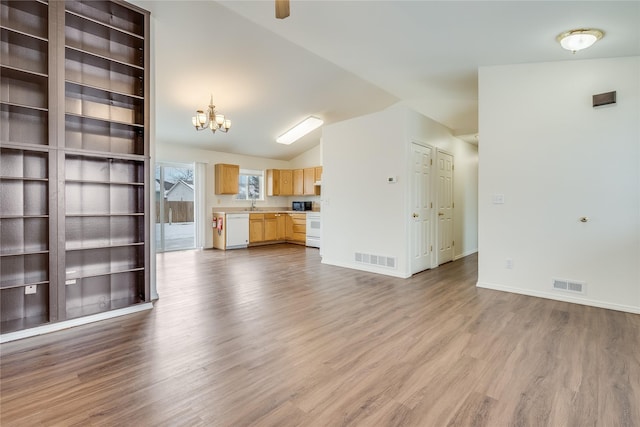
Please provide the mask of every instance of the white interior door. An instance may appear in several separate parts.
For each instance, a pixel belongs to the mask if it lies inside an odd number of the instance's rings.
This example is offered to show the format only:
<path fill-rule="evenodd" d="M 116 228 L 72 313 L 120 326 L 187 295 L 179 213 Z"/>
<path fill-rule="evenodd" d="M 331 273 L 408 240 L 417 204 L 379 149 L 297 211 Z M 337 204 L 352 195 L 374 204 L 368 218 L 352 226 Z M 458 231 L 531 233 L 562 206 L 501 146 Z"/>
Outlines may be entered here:
<path fill-rule="evenodd" d="M 454 159 L 452 155 L 439 150 L 437 154 L 438 192 L 437 196 L 438 200 L 438 265 L 448 262 L 453 260 L 454 249 L 453 228 L 453 210 L 454 206 L 453 199 L 453 181 Z"/>
<path fill-rule="evenodd" d="M 432 267 L 432 222 L 433 202 L 431 192 L 431 175 L 433 159 L 431 147 L 427 147 L 413 143 L 412 148 L 412 207 L 411 211 L 412 219 L 412 258 L 411 267 L 412 273 L 416 273 Z"/>

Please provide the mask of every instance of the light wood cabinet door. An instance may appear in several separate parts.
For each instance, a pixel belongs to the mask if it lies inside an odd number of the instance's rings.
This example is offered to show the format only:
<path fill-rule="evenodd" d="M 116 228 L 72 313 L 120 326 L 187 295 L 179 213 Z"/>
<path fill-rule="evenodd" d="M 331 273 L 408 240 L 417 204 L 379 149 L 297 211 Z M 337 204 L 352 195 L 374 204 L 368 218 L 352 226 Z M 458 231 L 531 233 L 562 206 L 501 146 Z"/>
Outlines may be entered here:
<path fill-rule="evenodd" d="M 279 170 L 280 178 L 280 190 L 279 195 L 286 196 L 293 195 L 293 170 Z"/>
<path fill-rule="evenodd" d="M 239 165 L 223 164 L 215 164 L 215 194 L 238 194 L 239 169 Z"/>
<path fill-rule="evenodd" d="M 281 191 L 280 192 L 281 177 L 280 170 L 276 169 L 269 169 L 266 171 L 267 177 L 267 196 L 276 196 L 280 195 Z"/>
<path fill-rule="evenodd" d="M 290 214 L 286 214 L 285 217 L 285 238 L 288 242 L 289 241 L 293 240 L 293 220 Z"/>
<path fill-rule="evenodd" d="M 264 214 L 264 241 L 273 241 L 278 240 L 277 214 L 274 213 Z"/>
<path fill-rule="evenodd" d="M 276 214 L 276 240 L 285 240 L 286 236 L 286 214 Z"/>
<path fill-rule="evenodd" d="M 305 168 L 303 171 L 303 191 L 304 195 L 315 195 L 315 168 Z"/>
<path fill-rule="evenodd" d="M 291 221 L 291 236 L 286 240 L 290 240 L 294 242 L 306 243 L 306 214 L 289 214 Z"/>
<path fill-rule="evenodd" d="M 262 242 L 265 240 L 264 227 L 264 214 L 250 214 L 249 219 L 249 243 L 253 243 Z"/>
<path fill-rule="evenodd" d="M 323 170 L 322 166 L 318 166 L 314 168 L 314 176 L 315 174 L 314 180 L 316 181 L 320 181 L 322 180 L 322 176 Z"/>
<path fill-rule="evenodd" d="M 304 177 L 303 170 L 301 169 L 295 169 L 297 170 L 293 170 L 293 195 L 303 195 L 304 193 Z"/>

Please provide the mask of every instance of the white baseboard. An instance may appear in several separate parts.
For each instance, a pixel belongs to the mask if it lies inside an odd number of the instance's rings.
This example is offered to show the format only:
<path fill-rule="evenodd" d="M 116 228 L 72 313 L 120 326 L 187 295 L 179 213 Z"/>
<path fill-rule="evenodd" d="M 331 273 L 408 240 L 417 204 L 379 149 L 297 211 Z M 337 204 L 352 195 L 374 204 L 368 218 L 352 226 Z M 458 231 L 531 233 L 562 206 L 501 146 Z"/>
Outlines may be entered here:
<path fill-rule="evenodd" d="M 477 287 L 482 288 L 518 294 L 542 298 L 578 304 L 595 307 L 631 313 L 636 314 L 640 314 L 640 307 L 631 306 L 588 299 L 575 297 L 559 293 L 555 293 L 518 288 L 504 285 L 478 281 L 476 285 Z"/>
<path fill-rule="evenodd" d="M 454 261 L 476 253 L 478 252 L 478 249 L 472 249 L 461 254 L 454 256 Z"/>
<path fill-rule="evenodd" d="M 117 317 L 142 311 L 153 309 L 153 304 L 149 302 L 134 305 L 120 309 L 108 311 L 74 319 L 53 323 L 43 325 L 19 331 L 2 334 L 0 336 L 0 343 L 4 343 L 20 339 L 32 337 L 62 330 L 99 321 Z"/>

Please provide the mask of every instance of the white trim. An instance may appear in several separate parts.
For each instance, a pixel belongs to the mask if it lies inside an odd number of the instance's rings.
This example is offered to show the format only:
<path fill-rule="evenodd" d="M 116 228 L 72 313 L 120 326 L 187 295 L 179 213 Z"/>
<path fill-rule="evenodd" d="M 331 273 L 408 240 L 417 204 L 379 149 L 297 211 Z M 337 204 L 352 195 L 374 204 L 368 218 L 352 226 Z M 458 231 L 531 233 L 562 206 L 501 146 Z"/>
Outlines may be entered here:
<path fill-rule="evenodd" d="M 196 162 L 193 166 L 194 172 L 194 180 L 195 188 L 194 199 L 195 243 L 195 248 L 202 249 L 206 246 L 206 234 L 209 229 L 207 226 L 212 222 L 207 218 L 206 199 L 206 168 L 207 164 L 202 162 Z"/>
<path fill-rule="evenodd" d="M 476 287 L 482 288 L 506 292 L 554 300 L 601 308 L 631 313 L 636 314 L 640 314 L 640 307 L 624 305 L 620 304 L 603 302 L 560 294 L 517 288 L 508 286 L 477 281 Z"/>
<path fill-rule="evenodd" d="M 469 250 L 463 253 L 458 255 L 454 255 L 454 256 L 453 260 L 455 261 L 470 255 L 474 254 L 478 252 L 478 251 L 477 247 L 476 249 Z"/>
<path fill-rule="evenodd" d="M 73 327 L 113 318 L 138 312 L 153 309 L 153 303 L 147 302 L 120 309 L 113 310 L 74 319 L 48 324 L 27 329 L 8 333 L 0 335 L 0 343 L 4 343 L 17 340 L 36 336 L 48 333 L 59 331 Z"/>

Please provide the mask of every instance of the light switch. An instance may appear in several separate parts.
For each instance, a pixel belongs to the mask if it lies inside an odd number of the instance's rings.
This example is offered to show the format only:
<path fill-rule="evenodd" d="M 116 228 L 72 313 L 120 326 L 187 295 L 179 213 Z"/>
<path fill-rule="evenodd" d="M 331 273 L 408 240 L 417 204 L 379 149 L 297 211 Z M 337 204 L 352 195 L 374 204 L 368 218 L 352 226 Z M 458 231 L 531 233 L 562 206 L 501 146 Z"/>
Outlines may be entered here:
<path fill-rule="evenodd" d="M 494 204 L 503 204 L 505 203 L 504 198 L 504 194 L 493 194 L 493 199 L 492 197 L 493 203 Z"/>

